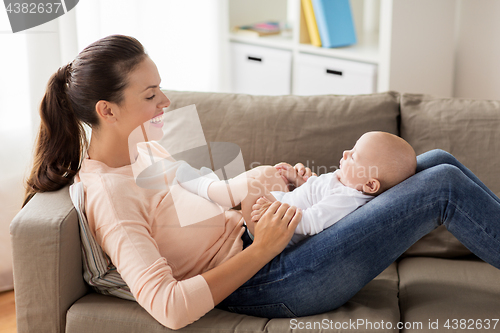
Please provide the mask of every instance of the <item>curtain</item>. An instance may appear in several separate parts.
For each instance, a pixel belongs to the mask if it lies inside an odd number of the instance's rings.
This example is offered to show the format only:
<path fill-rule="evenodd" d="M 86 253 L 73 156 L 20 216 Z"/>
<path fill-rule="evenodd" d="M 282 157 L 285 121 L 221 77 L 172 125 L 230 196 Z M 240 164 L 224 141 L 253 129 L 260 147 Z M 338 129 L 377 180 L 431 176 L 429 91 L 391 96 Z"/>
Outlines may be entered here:
<path fill-rule="evenodd" d="M 122 34 L 134 36 L 144 45 L 149 56 L 157 65 L 162 81 L 161 86 L 166 89 L 194 91 L 225 91 L 227 81 L 222 70 L 226 57 L 224 34 L 227 23 L 225 0 L 85 0 L 78 3 L 75 9 L 56 19 L 34 28 L 13 34 L 11 30 L 6 11 L 0 9 L 0 108 L 0 291 L 13 289 L 12 258 L 9 231 L 9 224 L 20 209 L 24 194 L 23 181 L 30 169 L 34 143 L 39 124 L 38 106 L 43 96 L 48 79 L 59 67 L 71 61 L 84 47 L 98 39 L 111 34 Z"/>

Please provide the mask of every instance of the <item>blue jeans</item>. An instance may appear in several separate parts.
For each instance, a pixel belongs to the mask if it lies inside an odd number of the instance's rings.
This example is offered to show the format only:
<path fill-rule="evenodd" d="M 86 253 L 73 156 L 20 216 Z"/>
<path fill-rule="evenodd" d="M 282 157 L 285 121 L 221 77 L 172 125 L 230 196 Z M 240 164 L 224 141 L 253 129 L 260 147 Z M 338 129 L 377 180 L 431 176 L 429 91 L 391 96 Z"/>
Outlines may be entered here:
<path fill-rule="evenodd" d="M 500 199 L 494 194 L 471 172 L 448 153 L 441 150 L 434 150 L 418 156 L 417 174 L 380 195 L 325 230 L 284 251 L 265 266 L 254 276 L 217 306 L 230 311 L 261 317 L 274 318 L 312 315 L 332 310 L 344 304 L 363 287 L 385 269 L 419 239 L 443 223 L 455 237 L 480 258 L 500 269 Z M 246 246 L 250 243 L 250 239 L 244 239 Z"/>

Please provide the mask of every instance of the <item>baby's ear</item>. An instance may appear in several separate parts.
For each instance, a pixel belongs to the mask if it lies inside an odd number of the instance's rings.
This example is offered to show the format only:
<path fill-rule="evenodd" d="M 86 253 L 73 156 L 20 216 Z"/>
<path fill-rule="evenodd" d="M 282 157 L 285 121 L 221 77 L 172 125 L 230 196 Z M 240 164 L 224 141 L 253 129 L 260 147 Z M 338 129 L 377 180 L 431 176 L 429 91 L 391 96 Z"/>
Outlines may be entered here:
<path fill-rule="evenodd" d="M 370 195 L 375 195 L 380 191 L 381 187 L 380 181 L 379 180 L 375 178 L 370 178 L 363 186 L 363 192 Z"/>

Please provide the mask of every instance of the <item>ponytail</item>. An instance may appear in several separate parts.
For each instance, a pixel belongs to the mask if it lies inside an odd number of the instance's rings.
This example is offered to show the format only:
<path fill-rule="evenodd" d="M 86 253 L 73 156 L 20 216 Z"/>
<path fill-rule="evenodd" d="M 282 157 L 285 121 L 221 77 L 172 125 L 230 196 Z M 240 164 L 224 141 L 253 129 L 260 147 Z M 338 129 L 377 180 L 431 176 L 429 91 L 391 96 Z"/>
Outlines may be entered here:
<path fill-rule="evenodd" d="M 40 106 L 40 113 L 41 121 L 36 144 L 32 170 L 26 183 L 26 192 L 23 206 L 38 192 L 55 191 L 69 184 L 80 168 L 83 155 L 87 147 L 87 141 L 85 131 L 82 124 L 77 118 L 72 109 L 67 93 L 67 83 L 71 68 L 71 64 L 60 68 L 49 80 L 46 92 Z"/>
<path fill-rule="evenodd" d="M 147 55 L 141 43 L 133 37 L 120 35 L 112 35 L 101 39 L 89 45 L 74 59 L 72 63 L 60 68 L 49 80 L 46 92 L 40 106 L 40 113 L 41 121 L 36 144 L 32 170 L 26 182 L 26 192 L 23 207 L 37 192 L 56 191 L 69 184 L 79 170 L 88 146 L 84 124 L 96 129 L 99 125 L 99 121 L 95 106 L 98 101 L 103 100 L 120 104 L 124 98 L 123 92 L 128 84 L 128 75 Z"/>

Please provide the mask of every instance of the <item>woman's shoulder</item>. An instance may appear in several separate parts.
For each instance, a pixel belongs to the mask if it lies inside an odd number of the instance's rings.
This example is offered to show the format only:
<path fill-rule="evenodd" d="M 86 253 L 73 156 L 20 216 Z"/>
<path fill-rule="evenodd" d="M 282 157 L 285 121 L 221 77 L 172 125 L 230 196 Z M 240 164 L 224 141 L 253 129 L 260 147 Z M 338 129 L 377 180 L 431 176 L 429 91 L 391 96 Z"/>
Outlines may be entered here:
<path fill-rule="evenodd" d="M 151 165 L 151 159 L 149 155 L 152 154 L 155 161 L 170 157 L 167 151 L 158 143 L 153 141 L 139 143 L 137 146 L 140 156 L 135 163 L 117 168 L 109 168 L 104 163 L 90 159 L 85 159 L 76 179 L 82 182 L 86 190 L 94 197 L 102 197 L 107 196 L 112 201 L 118 200 L 122 201 L 127 198 L 135 202 L 143 200 L 143 188 L 137 184 L 137 178 L 141 171 Z"/>
<path fill-rule="evenodd" d="M 133 193 L 130 193 L 135 184 L 133 178 L 121 174 L 109 173 L 79 173 L 80 180 L 83 184 L 88 195 L 95 197 L 108 197 L 111 202 L 113 198 L 123 200 L 124 197 L 134 197 Z"/>

